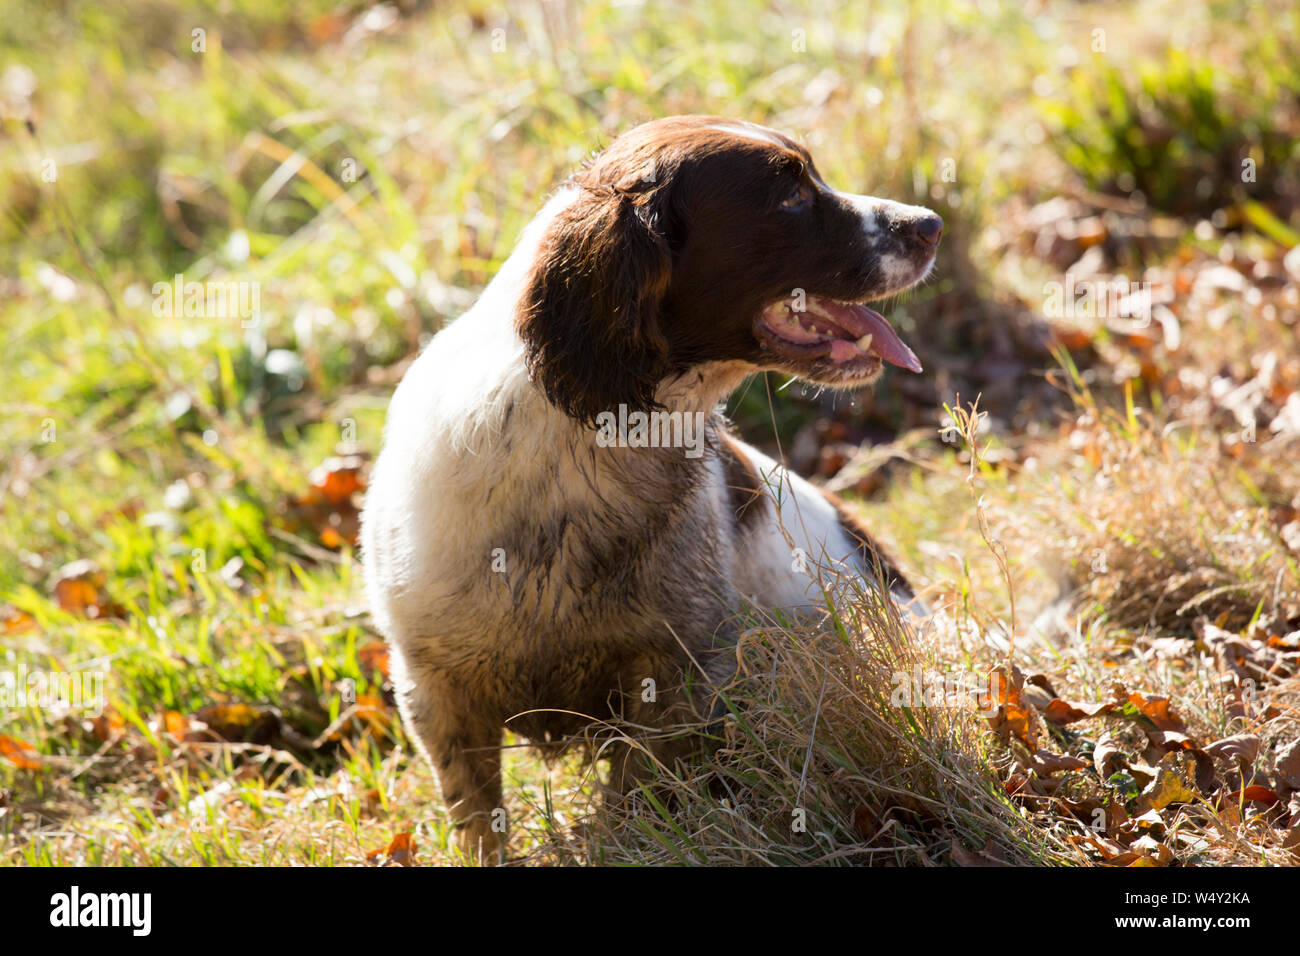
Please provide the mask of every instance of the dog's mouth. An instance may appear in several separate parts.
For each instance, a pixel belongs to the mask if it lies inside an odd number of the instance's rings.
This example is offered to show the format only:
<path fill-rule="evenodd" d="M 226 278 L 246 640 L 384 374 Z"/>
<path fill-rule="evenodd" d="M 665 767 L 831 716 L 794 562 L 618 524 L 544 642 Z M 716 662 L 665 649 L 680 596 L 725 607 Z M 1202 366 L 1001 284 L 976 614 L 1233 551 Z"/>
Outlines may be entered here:
<path fill-rule="evenodd" d="M 789 300 L 778 301 L 765 308 L 754 324 L 755 334 L 763 348 L 788 361 L 820 371 L 838 373 L 836 377 L 866 378 L 878 373 L 885 362 L 916 373 L 922 372 L 922 367 L 915 354 L 880 314 L 862 304 L 845 302 L 817 296 L 808 296 L 805 310 L 797 311 Z"/>

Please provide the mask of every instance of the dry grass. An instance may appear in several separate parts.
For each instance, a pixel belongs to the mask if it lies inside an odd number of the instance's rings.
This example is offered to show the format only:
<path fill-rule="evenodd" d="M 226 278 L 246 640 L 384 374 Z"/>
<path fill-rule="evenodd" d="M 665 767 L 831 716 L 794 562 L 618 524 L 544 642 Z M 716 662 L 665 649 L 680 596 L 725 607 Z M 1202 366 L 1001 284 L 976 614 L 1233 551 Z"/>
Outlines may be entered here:
<path fill-rule="evenodd" d="M 950 628 L 923 625 L 918 631 L 858 585 L 840 578 L 819 620 L 785 624 L 771 619 L 747 629 L 737 650 L 739 677 L 722 692 L 727 714 L 721 731 L 704 723 L 695 728 L 721 744 L 709 758 L 660 772 L 654 781 L 621 802 L 598 810 L 583 822 L 579 841 L 557 836 L 529 857 L 529 862 L 744 865 L 839 864 L 937 865 L 964 851 L 985 851 L 1010 863 L 1058 863 L 1082 858 L 1059 840 L 1030 826 L 1001 789 L 989 740 L 982 731 L 972 695 L 955 694 L 945 705 L 905 696 L 915 676 L 948 673 L 951 668 Z"/>

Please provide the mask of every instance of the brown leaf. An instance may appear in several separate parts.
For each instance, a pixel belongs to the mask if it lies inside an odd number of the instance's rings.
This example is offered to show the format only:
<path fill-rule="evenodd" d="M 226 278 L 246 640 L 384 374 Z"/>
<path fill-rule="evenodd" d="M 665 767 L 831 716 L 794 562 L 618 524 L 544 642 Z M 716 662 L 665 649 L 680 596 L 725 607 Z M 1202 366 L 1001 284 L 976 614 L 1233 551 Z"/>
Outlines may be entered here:
<path fill-rule="evenodd" d="M 1129 694 L 1128 700 L 1161 731 L 1169 731 L 1186 734 L 1187 729 L 1181 718 L 1172 709 L 1169 699 L 1160 697 L 1147 698 L 1139 692 L 1133 692 Z"/>
<path fill-rule="evenodd" d="M 1300 864 L 1300 822 L 1290 826 L 1287 830 L 1281 844 L 1283 848 L 1289 850 L 1289 855 L 1293 865 Z"/>
<path fill-rule="evenodd" d="M 105 573 L 91 561 L 83 559 L 71 562 L 60 569 L 56 576 L 53 588 L 54 599 L 61 609 L 87 618 L 116 617 L 124 616 L 125 611 L 102 594 L 106 581 Z"/>
<path fill-rule="evenodd" d="M 384 849 L 376 849 L 366 854 L 366 861 L 368 865 L 385 866 L 390 865 L 407 866 L 414 865 L 416 848 L 412 833 L 403 831 L 396 834 L 388 846 Z"/>
<path fill-rule="evenodd" d="M 1272 790 L 1266 787 L 1258 785 L 1246 786 L 1243 790 L 1230 794 L 1228 798 L 1235 801 L 1239 799 L 1246 802 L 1256 802 L 1271 805 L 1280 802 L 1279 796 Z"/>
<path fill-rule="evenodd" d="M 21 769 L 28 770 L 41 770 L 42 764 L 39 755 L 35 747 L 24 741 L 5 735 L 0 735 L 0 755 Z"/>
<path fill-rule="evenodd" d="M 1033 725 L 1033 712 L 1022 704 L 1019 688 L 1023 682 L 1023 677 L 1013 664 L 1009 677 L 1003 667 L 995 667 L 989 671 L 989 693 L 980 695 L 979 704 L 982 712 L 987 714 L 996 707 L 996 712 L 988 718 L 991 729 L 1005 742 L 1013 734 L 1033 752 L 1037 750 L 1037 732 Z"/>
<path fill-rule="evenodd" d="M 1148 739 L 1150 746 L 1155 748 L 1149 759 L 1158 759 L 1160 754 L 1173 751 L 1187 751 L 1198 749 L 1196 742 L 1186 734 L 1176 731 L 1142 727 L 1143 731 Z"/>
<path fill-rule="evenodd" d="M 91 723 L 92 732 L 96 738 L 102 742 L 106 742 L 117 737 L 125 731 L 125 721 L 117 710 L 110 705 L 98 716 L 94 718 Z"/>
<path fill-rule="evenodd" d="M 1242 766 L 1247 767 L 1254 763 L 1258 755 L 1260 744 L 1259 736 L 1252 734 L 1240 734 L 1224 738 L 1209 744 L 1203 748 L 1205 753 L 1212 757 L 1238 760 Z"/>
<path fill-rule="evenodd" d="M 187 739 L 210 740 L 212 735 L 227 742 L 267 743 L 275 736 L 280 724 L 278 716 L 268 708 L 256 708 L 244 703 L 235 702 L 209 705 L 202 708 L 194 715 L 195 719 L 206 726 L 206 731 L 201 728 L 194 728 L 186 735 Z"/>
<path fill-rule="evenodd" d="M 372 642 L 358 648 L 358 658 L 362 668 L 371 678 L 376 671 L 386 679 L 390 677 L 390 659 L 388 646 L 383 642 Z"/>
<path fill-rule="evenodd" d="M 392 716 L 388 704 L 381 695 L 358 695 L 356 702 L 356 717 L 364 723 L 366 732 L 375 737 L 382 737 L 388 733 L 392 723 Z"/>
<path fill-rule="evenodd" d="M 1166 826 L 1164 819 L 1156 810 L 1152 809 L 1132 819 L 1133 826 L 1141 832 L 1151 832 L 1158 835 L 1164 833 Z"/>
<path fill-rule="evenodd" d="M 386 852 L 391 862 L 404 866 L 413 864 L 415 855 L 415 843 L 411 832 L 401 832 L 396 835 L 388 847 Z"/>
<path fill-rule="evenodd" d="M 1056 754 L 1040 748 L 1033 756 L 1033 769 L 1043 775 L 1049 775 L 1054 772 L 1084 769 L 1092 765 L 1086 760 L 1078 757 Z"/>
<path fill-rule="evenodd" d="M 1051 698 L 1055 698 L 1059 696 L 1047 676 L 1041 673 L 1035 673 L 1025 677 L 1025 684 L 1039 687 L 1046 691 Z"/>
<path fill-rule="evenodd" d="M 1156 866 L 1161 867 L 1169 865 L 1174 859 L 1172 850 L 1149 835 L 1144 835 L 1132 842 L 1131 848 L 1143 854 L 1143 859 L 1150 862 L 1135 861 L 1127 865 L 1134 866 Z"/>
<path fill-rule="evenodd" d="M 1290 787 L 1295 790 L 1300 790 L 1300 739 L 1297 739 L 1277 752 L 1274 763 L 1275 770 L 1279 777 Z"/>
<path fill-rule="evenodd" d="M 879 828 L 879 815 L 866 805 L 859 805 L 854 808 L 853 815 L 853 826 L 855 831 L 860 838 L 868 841 L 874 837 Z"/>
<path fill-rule="evenodd" d="M 1066 836 L 1066 841 L 1076 845 L 1083 844 L 1088 844 L 1092 846 L 1105 862 L 1109 862 L 1113 865 L 1127 865 L 1123 863 L 1114 863 L 1115 860 L 1126 856 L 1129 851 L 1121 844 L 1109 838 L 1092 833 L 1077 835 Z"/>
<path fill-rule="evenodd" d="M 965 849 L 955 837 L 951 845 L 951 853 L 953 861 L 956 865 L 963 867 L 1003 867 L 1007 866 L 1002 850 L 994 844 L 990 837 L 981 849 L 972 852 Z"/>
<path fill-rule="evenodd" d="M 1056 697 L 1051 700 L 1043 714 L 1044 718 L 1051 723 L 1062 726 L 1087 718 L 1110 713 L 1113 709 L 1113 705 L 1107 704 L 1075 704 Z"/>
<path fill-rule="evenodd" d="M 1127 754 L 1122 744 L 1117 738 L 1108 735 L 1102 738 L 1097 744 L 1094 750 L 1093 763 L 1099 775 L 1104 779 L 1108 778 L 1127 762 Z"/>

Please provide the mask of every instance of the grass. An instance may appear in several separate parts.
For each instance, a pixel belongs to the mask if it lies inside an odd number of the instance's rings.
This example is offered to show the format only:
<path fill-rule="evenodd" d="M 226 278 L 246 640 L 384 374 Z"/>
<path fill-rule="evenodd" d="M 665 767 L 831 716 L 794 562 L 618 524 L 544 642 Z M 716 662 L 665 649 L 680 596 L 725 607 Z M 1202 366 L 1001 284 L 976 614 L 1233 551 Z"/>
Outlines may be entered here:
<path fill-rule="evenodd" d="M 732 404 L 747 439 L 789 451 L 799 469 L 839 481 L 945 613 L 917 634 L 842 584 L 818 621 L 752 620 L 721 750 L 614 808 L 600 808 L 591 768 L 541 765 L 525 747 L 507 751 L 510 858 L 525 863 L 1085 863 L 1125 858 L 1137 824 L 1089 830 L 1091 812 L 1140 811 L 1100 769 L 1047 770 L 1011 724 L 1026 710 L 1040 749 L 1089 761 L 1113 741 L 1140 790 L 1164 778 L 1140 717 L 1124 711 L 1057 726 L 1031 700 L 1044 682 L 1070 701 L 1110 701 L 1116 690 L 1171 698 L 1198 747 L 1234 733 L 1258 737 L 1257 784 L 1288 803 L 1279 756 L 1296 735 L 1296 678 L 1288 636 L 1299 628 L 1294 445 L 1285 412 L 1300 387 L 1294 277 L 1282 264 L 1298 227 L 1293 56 L 1258 25 L 1286 5 L 1197 4 L 1177 16 L 1204 65 L 1185 69 L 1160 30 L 1173 4 L 1049 5 L 1031 22 L 1011 3 L 968 7 L 937 0 L 876 4 L 526 5 L 510 12 L 475 1 L 367 14 L 362 4 L 125 2 L 116 6 L 0 4 L 0 167 L 0 629 L 0 673 L 105 675 L 104 712 L 0 704 L 0 861 L 27 864 L 356 864 L 403 859 L 399 834 L 412 834 L 418 863 L 460 863 L 434 782 L 397 720 L 351 545 L 368 462 L 379 448 L 387 398 L 416 348 L 473 301 L 544 194 L 589 152 L 635 122 L 680 111 L 729 113 L 799 133 L 832 184 L 935 207 L 949 223 L 937 278 L 891 309 L 903 336 L 926 345 L 926 379 L 888 378 L 874 395 L 836 398 L 759 380 Z M 1221 789 L 1169 810 L 1159 843 L 1180 863 L 1287 862 L 1288 824 L 1275 807 L 1248 802 L 1220 760 Z M 1125 271 L 1167 289 L 1179 336 L 1045 316 L 1042 289 L 1097 248 L 1102 278 Z M 1246 148 L 1262 175 L 1176 204 L 1207 170 L 1160 146 L 1143 91 L 1250 122 L 1219 124 L 1171 106 L 1154 114 L 1221 165 Z M 900 707 L 891 696 L 900 671 L 980 682 L 996 666 L 1010 681 L 992 723 L 973 706 Z M 191 314 L 154 307 L 175 274 L 257 293 L 257 314 Z M 945 416 L 979 393 L 984 414 L 940 435 Z M 1077 205 L 1058 223 L 1038 204 L 1060 194 Z M 1098 89 L 1133 102 L 1122 117 L 1096 106 Z M 1100 25 L 1109 51 L 1088 47 Z"/>

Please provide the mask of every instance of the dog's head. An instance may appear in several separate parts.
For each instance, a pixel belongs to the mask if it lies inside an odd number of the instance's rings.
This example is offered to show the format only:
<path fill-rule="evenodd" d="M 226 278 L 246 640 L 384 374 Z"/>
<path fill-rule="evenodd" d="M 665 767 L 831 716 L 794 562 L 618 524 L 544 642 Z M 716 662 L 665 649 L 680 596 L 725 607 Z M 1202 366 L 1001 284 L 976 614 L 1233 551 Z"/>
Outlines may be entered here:
<path fill-rule="evenodd" d="M 550 225 L 529 276 L 517 319 L 534 376 L 553 403 L 584 422 L 621 404 L 648 410 L 661 381 L 707 363 L 723 362 L 784 371 L 818 384 L 851 388 L 870 384 L 887 362 L 919 373 L 921 363 L 881 316 L 863 303 L 902 291 L 922 279 L 933 266 L 943 221 L 928 209 L 832 190 L 822 179 L 806 149 L 773 130 L 716 117 L 676 117 L 642 125 L 620 137 L 571 181 L 578 193 Z"/>

